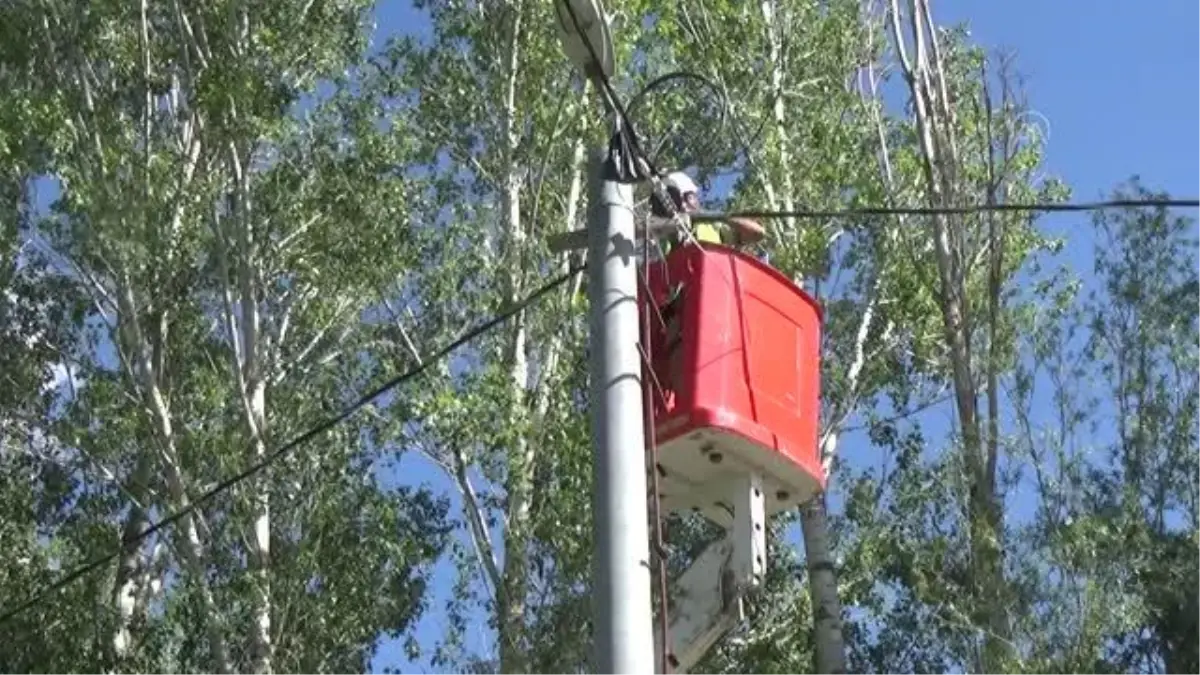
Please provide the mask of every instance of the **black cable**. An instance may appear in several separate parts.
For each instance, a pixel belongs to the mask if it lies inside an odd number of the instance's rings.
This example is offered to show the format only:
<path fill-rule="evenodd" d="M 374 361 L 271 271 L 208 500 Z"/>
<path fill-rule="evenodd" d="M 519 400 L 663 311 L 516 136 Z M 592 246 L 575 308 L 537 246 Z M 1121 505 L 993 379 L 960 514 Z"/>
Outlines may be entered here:
<path fill-rule="evenodd" d="M 1076 212 L 1118 208 L 1156 207 L 1175 208 L 1200 208 L 1200 200 L 1122 200 L 1069 204 L 997 204 L 943 207 L 885 207 L 850 209 L 839 211 L 740 211 L 728 213 L 691 213 L 692 222 L 722 221 L 732 217 L 767 219 L 774 218 L 828 219 L 865 216 L 914 215 L 957 215 L 990 212 Z M 635 154 L 650 166 L 652 175 L 656 177 L 659 173 L 641 148 L 626 109 L 621 104 L 606 74 L 599 70 L 597 76 L 621 122 L 618 132 L 622 142 L 630 147 Z M 594 47 L 583 30 L 569 0 L 561 0 L 569 15 L 576 31 L 596 65 L 602 63 Z M 715 89 L 711 82 L 699 75 L 682 71 L 658 77 L 634 97 L 631 107 L 649 90 L 671 79 L 690 78 L 704 82 Z M 745 147 L 748 157 L 750 148 Z M 656 195 L 662 201 L 662 195 Z"/>
<path fill-rule="evenodd" d="M 635 182 L 639 180 L 649 180 L 651 184 L 652 198 L 661 211 L 670 213 L 673 218 L 678 212 L 673 201 L 659 178 L 660 172 L 653 160 L 642 148 L 636 132 L 625 106 L 621 102 L 607 75 L 601 68 L 602 61 L 582 26 L 569 0 L 561 0 L 580 39 L 597 69 L 593 76 L 603 90 L 605 97 L 617 116 L 617 131 L 610 140 L 609 153 L 609 164 L 616 180 L 624 182 Z M 598 19 L 606 22 L 606 17 L 600 15 Z M 644 163 L 646 170 L 641 170 Z"/>
<path fill-rule="evenodd" d="M 784 218 L 815 219 L 830 219 L 869 216 L 917 215 L 957 215 L 990 212 L 1074 212 L 1093 211 L 1117 208 L 1159 207 L 1168 208 L 1200 208 L 1200 199 L 1151 199 L 1147 200 L 1116 200 L 1076 203 L 1008 203 L 939 207 L 877 207 L 848 209 L 836 211 L 761 211 L 703 212 L 690 214 L 691 220 L 698 222 L 722 221 L 736 217 L 761 219 Z"/>
<path fill-rule="evenodd" d="M 695 80 L 710 89 L 724 104 L 724 95 L 720 88 L 711 80 L 697 73 L 680 70 L 658 76 L 645 85 L 639 92 L 632 97 L 627 108 L 628 113 L 631 119 L 636 117 L 635 113 L 644 96 L 671 81 L 687 79 Z M 723 124 L 728 111 L 722 104 L 721 120 Z"/>
<path fill-rule="evenodd" d="M 708 133 L 712 138 L 719 141 L 725 136 L 727 127 L 733 125 L 733 135 L 740 143 L 748 164 L 753 165 L 749 146 L 745 141 L 733 112 L 732 105 L 721 88 L 712 80 L 698 73 L 683 70 L 666 73 L 654 78 L 632 97 L 627 107 L 629 118 L 636 121 L 639 106 L 648 94 L 672 81 L 683 80 L 692 80 L 707 88 L 718 106 L 716 128 Z M 657 158 L 659 150 L 668 138 L 663 137 L 653 150 L 652 157 Z M 708 150 L 711 146 L 705 145 L 703 150 Z"/>
<path fill-rule="evenodd" d="M 658 170 L 642 148 L 625 106 L 621 102 L 607 74 L 603 72 L 599 55 L 582 26 L 569 0 L 561 0 L 562 5 L 566 9 L 576 33 L 584 45 L 597 69 L 593 76 L 602 89 L 609 104 L 613 109 L 618 118 L 618 130 L 609 148 L 612 155 L 612 148 L 618 145 L 622 147 L 621 162 L 631 162 L 627 167 L 622 167 L 613 161 L 615 169 L 627 168 L 633 171 L 619 171 L 621 180 L 633 180 L 649 178 L 639 170 L 638 160 L 645 162 L 652 176 L 657 176 Z M 597 20 L 604 21 L 608 20 L 601 13 Z"/>
<path fill-rule="evenodd" d="M 138 543 L 179 520 L 219 494 L 262 470 L 299 446 L 348 419 L 360 409 L 380 396 L 422 373 L 432 365 L 452 352 L 503 323 L 548 293 L 565 283 L 585 268 L 587 263 L 581 263 L 547 283 L 513 306 L 474 328 L 424 359 L 415 367 L 391 379 L 365 395 L 336 415 L 311 428 L 240 472 L 220 482 L 183 508 L 157 521 L 135 536 L 123 539 L 120 547 L 109 553 L 82 565 L 13 608 L 5 611 L 0 617 L 0 625 L 37 604 L 50 595 L 118 557 L 129 545 Z"/>

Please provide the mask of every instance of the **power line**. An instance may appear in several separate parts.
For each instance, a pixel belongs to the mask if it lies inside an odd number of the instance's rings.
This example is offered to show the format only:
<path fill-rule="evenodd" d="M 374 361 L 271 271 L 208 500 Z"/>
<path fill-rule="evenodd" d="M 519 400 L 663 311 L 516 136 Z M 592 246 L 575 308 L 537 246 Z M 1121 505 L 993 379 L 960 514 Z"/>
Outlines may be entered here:
<path fill-rule="evenodd" d="M 990 212 L 1084 212 L 1118 208 L 1158 207 L 1163 208 L 1200 208 L 1200 199 L 1152 199 L 1148 200 L 1114 200 L 1078 203 L 1041 203 L 1025 204 L 1001 203 L 938 207 L 874 207 L 849 209 L 834 211 L 812 211 L 808 210 L 780 211 L 751 210 L 721 213 L 707 212 L 689 214 L 692 222 L 722 221 L 732 217 L 767 219 L 833 219 L 869 216 L 931 215 L 963 215 Z M 606 73 L 599 66 L 602 61 L 582 26 L 569 0 L 560 0 L 581 40 L 597 68 L 595 77 L 620 122 L 619 136 L 637 158 L 649 163 L 649 159 L 641 147 L 627 109 L 622 104 Z M 703 82 L 717 92 L 715 85 L 704 77 L 692 73 L 680 71 L 659 77 L 635 96 L 629 108 L 635 108 L 642 96 L 655 87 L 673 79 L 691 78 Z M 651 164 L 649 179 L 657 185 L 657 169 Z M 748 160 L 750 147 L 744 147 Z"/>
<path fill-rule="evenodd" d="M 539 288 L 519 302 L 472 329 L 419 362 L 417 366 L 393 378 L 366 394 L 334 416 L 309 429 L 240 472 L 223 480 L 183 508 L 154 523 L 138 534 L 122 541 L 120 547 L 107 554 L 87 562 L 0 616 L 0 625 L 40 602 L 45 598 L 111 561 L 130 545 L 143 541 L 151 535 L 173 524 L 219 494 L 257 473 L 311 439 L 343 422 L 375 399 L 427 370 L 430 366 L 457 349 L 488 332 L 522 311 L 545 295 L 567 282 L 586 267 L 585 263 L 577 265 Z"/>
<path fill-rule="evenodd" d="M 1116 200 L 1075 203 L 1007 203 L 938 207 L 870 207 L 839 210 L 813 211 L 808 210 L 780 211 L 751 210 L 728 212 L 705 212 L 688 214 L 694 222 L 716 221 L 735 217 L 764 219 L 785 218 L 810 219 L 832 219 L 868 216 L 923 215 L 959 215 L 989 212 L 1081 212 L 1120 208 L 1158 207 L 1163 208 L 1200 208 L 1200 199 L 1149 199 L 1145 200 Z"/>

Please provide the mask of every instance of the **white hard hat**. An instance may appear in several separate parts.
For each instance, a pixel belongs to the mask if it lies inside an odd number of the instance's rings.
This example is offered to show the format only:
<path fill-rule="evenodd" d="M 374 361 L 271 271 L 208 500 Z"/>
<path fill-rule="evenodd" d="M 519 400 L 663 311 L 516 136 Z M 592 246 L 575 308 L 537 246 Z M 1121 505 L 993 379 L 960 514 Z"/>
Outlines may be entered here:
<path fill-rule="evenodd" d="M 699 194 L 699 189 L 691 178 L 686 174 L 682 172 L 672 172 L 666 176 L 664 182 L 667 186 L 676 190 L 682 195 L 693 193 Z"/>

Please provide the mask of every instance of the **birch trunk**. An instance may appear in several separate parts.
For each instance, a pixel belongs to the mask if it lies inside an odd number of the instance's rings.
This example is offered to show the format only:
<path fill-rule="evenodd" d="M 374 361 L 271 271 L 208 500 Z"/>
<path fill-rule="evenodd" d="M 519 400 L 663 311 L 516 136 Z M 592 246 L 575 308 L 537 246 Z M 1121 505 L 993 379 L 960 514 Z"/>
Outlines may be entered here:
<path fill-rule="evenodd" d="M 841 620 L 842 608 L 839 598 L 825 507 L 825 499 L 822 493 L 800 508 L 801 525 L 804 535 L 809 587 L 814 611 L 814 639 L 816 647 L 816 667 L 819 673 L 845 673 L 845 651 Z M 793 160 L 786 105 L 784 76 L 787 65 L 784 61 L 782 32 L 788 23 L 780 16 L 781 6 L 777 0 L 763 0 L 760 5 L 768 38 L 768 58 L 770 66 L 772 108 L 770 112 L 778 143 L 779 192 L 774 191 L 774 181 L 764 177 L 764 187 L 770 208 L 795 211 L 795 187 L 792 175 Z M 795 219 L 784 220 L 786 232 L 792 239 L 797 236 Z M 821 446 L 831 460 L 836 448 L 836 433 L 832 443 Z M 795 281 L 799 285 L 804 280 L 798 277 Z"/>
<path fill-rule="evenodd" d="M 824 494 L 819 494 L 799 509 L 800 521 L 805 543 L 806 568 L 814 618 L 815 668 L 820 673 L 845 673 L 845 650 L 841 619 L 842 609 L 839 596 Z M 782 32 L 787 24 L 780 15 L 781 9 L 778 0 L 763 0 L 761 7 L 768 39 L 768 59 L 770 64 L 772 105 L 771 114 L 777 137 L 780 174 L 780 191 L 777 197 L 770 180 L 764 180 L 768 202 L 774 210 L 795 211 L 795 187 L 792 175 L 793 158 L 786 107 L 784 75 L 787 65 L 784 61 Z M 826 472 L 836 452 L 837 434 L 826 435 L 821 445 L 823 462 Z M 793 238 L 797 236 L 795 219 L 789 218 L 783 221 L 788 235 Z M 798 276 L 794 281 L 799 285 L 804 279 Z"/>
<path fill-rule="evenodd" d="M 842 608 L 838 593 L 835 562 L 832 555 L 825 494 L 821 493 L 799 508 L 805 547 L 806 563 L 814 617 L 815 671 L 819 673 L 846 673 L 845 650 L 841 618 Z"/>
<path fill-rule="evenodd" d="M 784 89 L 784 74 L 786 66 L 783 60 L 782 39 L 781 33 L 786 25 L 779 16 L 780 8 L 778 0 L 763 0 L 761 7 L 768 39 L 768 57 L 770 65 L 771 78 L 772 118 L 777 136 L 778 150 L 778 164 L 781 174 L 781 194 L 777 196 L 774 186 L 774 181 L 764 177 L 764 186 L 770 207 L 775 210 L 794 211 L 794 188 L 791 174 L 792 166 L 792 158 L 786 112 Z M 783 220 L 790 236 L 795 236 L 795 219 L 790 218 Z"/>
<path fill-rule="evenodd" d="M 508 500 L 505 528 L 504 559 L 499 599 L 498 637 L 501 673 L 527 672 L 524 644 L 528 564 L 526 545 L 530 504 L 530 491 L 535 448 L 524 434 L 518 434 L 513 448 L 505 487 Z M 521 262 L 525 238 L 521 216 L 521 194 L 522 182 L 516 160 L 520 135 L 517 125 L 517 93 L 522 25 L 522 3 L 508 5 L 508 13 L 511 18 L 508 47 L 503 66 L 505 88 L 501 122 L 504 141 L 504 169 L 502 203 L 506 229 L 503 262 L 509 267 L 508 302 L 518 302 L 521 285 Z M 509 338 L 508 353 L 515 412 L 523 409 L 530 378 L 527 350 L 527 317 L 523 311 L 514 316 Z"/>
<path fill-rule="evenodd" d="M 182 511 L 191 506 L 183 477 L 171 415 L 166 399 L 158 383 L 159 374 L 155 370 L 151 356 L 153 349 L 146 341 L 138 317 L 138 308 L 128 278 L 122 278 L 117 289 L 121 340 L 127 344 L 125 352 L 133 355 L 134 363 L 130 365 L 137 378 L 141 396 L 154 420 L 162 471 L 167 483 L 171 511 Z M 205 571 L 207 548 L 201 536 L 202 515 L 195 510 L 182 517 L 176 535 L 177 545 L 185 566 L 198 588 L 214 671 L 222 673 L 233 672 L 224 636 L 218 623 L 218 611 Z"/>
<path fill-rule="evenodd" d="M 806 559 L 813 605 L 817 672 L 827 673 L 846 672 L 845 648 L 841 617 L 841 605 L 837 590 L 835 562 L 832 555 L 825 495 L 822 494 L 801 508 L 800 515 L 805 541 Z M 837 455 L 841 426 L 857 407 L 862 387 L 861 376 L 867 360 L 866 344 L 874 333 L 874 318 L 884 290 L 883 275 L 878 273 L 870 286 L 854 337 L 851 360 L 846 373 L 846 393 L 844 401 L 830 417 L 828 427 L 821 437 L 820 450 L 823 470 L 829 475 Z M 862 91 L 864 104 L 876 125 L 880 147 L 878 154 L 882 181 L 889 194 L 895 189 L 883 120 L 876 105 L 877 83 L 873 66 L 868 66 Z M 878 236 L 886 240 L 884 249 L 897 245 L 896 228 L 884 225 Z M 887 342 L 893 325 L 889 322 L 881 331 L 882 341 Z"/>
<path fill-rule="evenodd" d="M 814 636 L 817 673 L 844 673 L 846 669 L 841 605 L 837 587 L 836 564 L 832 554 L 825 494 L 821 493 L 800 508 L 800 518 L 805 545 L 806 565 L 814 616 Z M 870 335 L 881 286 L 877 277 L 866 301 L 855 336 L 854 357 L 848 369 L 846 398 L 839 410 L 830 418 L 829 427 L 822 435 L 820 446 L 823 472 L 829 476 L 837 453 L 840 427 L 856 406 L 862 371 L 866 361 L 866 343 Z"/>
<path fill-rule="evenodd" d="M 135 539 L 151 525 L 150 516 L 142 501 L 145 497 L 145 486 L 151 474 L 153 456 L 144 452 L 139 455 L 136 467 L 129 483 L 132 502 L 122 534 L 123 550 L 117 564 L 117 570 L 113 588 L 112 602 L 117 613 L 117 624 L 114 630 L 110 647 L 110 667 L 116 670 L 122 670 L 122 664 L 129 656 L 133 640 L 132 629 L 139 607 L 139 598 L 145 591 L 147 567 L 154 561 L 144 562 L 141 542 L 134 544 L 123 544 Z"/>
<path fill-rule="evenodd" d="M 258 254 L 253 235 L 249 183 L 249 154 L 231 144 L 229 154 L 234 183 L 234 209 L 230 219 L 236 230 L 236 262 L 238 313 L 226 317 L 230 321 L 231 339 L 238 345 L 234 352 L 236 377 L 242 399 L 250 446 L 247 464 L 261 462 L 267 453 L 266 406 L 265 347 L 259 303 L 261 294 L 257 278 Z M 252 506 L 252 534 L 250 541 L 249 561 L 253 585 L 250 644 L 250 668 L 255 674 L 272 672 L 273 644 L 271 633 L 270 539 L 271 531 L 269 473 L 263 472 L 252 479 L 249 489 Z"/>
<path fill-rule="evenodd" d="M 121 670 L 121 664 L 128 658 L 133 639 L 132 632 L 138 596 L 140 590 L 138 573 L 142 563 L 142 548 L 136 544 L 126 544 L 118 561 L 116 578 L 114 583 L 112 600 L 117 616 L 117 622 L 111 642 L 110 667 L 116 670 Z M 146 511 L 141 504 L 132 504 L 122 535 L 122 540 L 131 540 L 141 534 L 151 523 Z M 134 484 L 142 484 L 148 472 L 139 468 L 135 475 L 143 476 L 141 480 L 135 479 Z M 148 467 L 148 461 L 139 463 Z"/>
<path fill-rule="evenodd" d="M 1009 652 L 1008 632 L 1001 592 L 1004 583 L 1002 552 L 998 542 L 1001 534 L 1000 509 L 995 497 L 995 457 L 984 444 L 977 401 L 977 379 L 972 367 L 971 326 L 966 303 L 966 285 L 960 221 L 952 223 L 946 216 L 934 216 L 932 230 L 938 279 L 937 293 L 963 445 L 963 451 L 970 480 L 968 511 L 972 566 L 972 581 L 982 621 L 986 627 L 983 652 L 975 666 L 981 672 L 1000 672 Z M 929 6 L 927 0 L 908 0 L 913 55 L 910 60 L 901 26 L 901 11 L 897 0 L 891 0 L 890 22 L 897 55 L 913 101 L 928 202 L 934 206 L 949 205 L 959 197 L 956 176 L 960 173 L 958 148 L 954 140 L 954 114 Z"/>

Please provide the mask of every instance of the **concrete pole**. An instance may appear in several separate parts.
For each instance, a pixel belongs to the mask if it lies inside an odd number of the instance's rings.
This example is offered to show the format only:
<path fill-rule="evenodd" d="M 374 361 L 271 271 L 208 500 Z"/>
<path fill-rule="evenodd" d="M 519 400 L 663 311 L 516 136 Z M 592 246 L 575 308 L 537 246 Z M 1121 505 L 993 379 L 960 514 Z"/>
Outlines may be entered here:
<path fill-rule="evenodd" d="M 638 288 L 632 187 L 608 179 L 605 151 L 592 154 L 589 165 L 588 289 L 590 303 L 591 405 L 594 446 L 594 607 L 595 673 L 646 674 L 655 673 L 647 496 L 639 340 Z"/>

